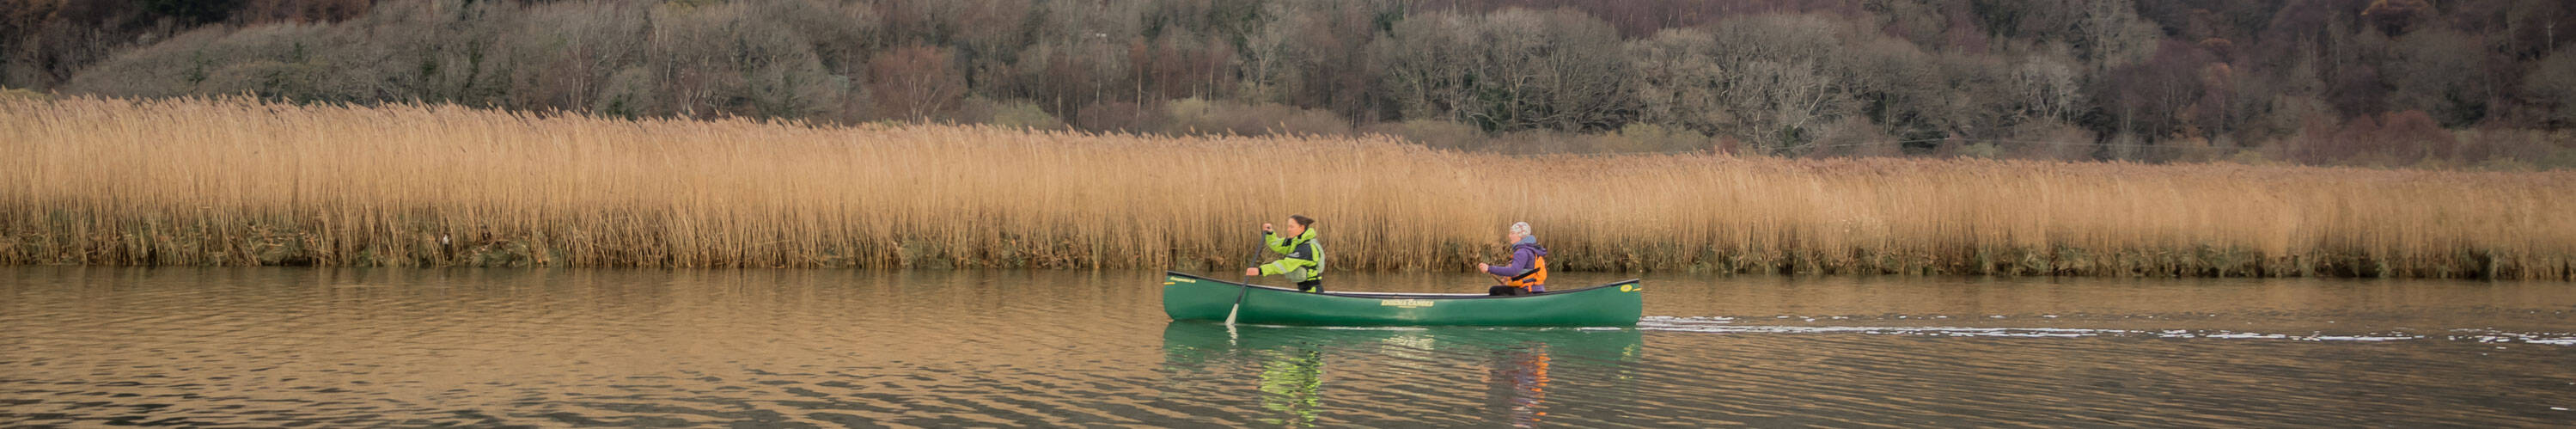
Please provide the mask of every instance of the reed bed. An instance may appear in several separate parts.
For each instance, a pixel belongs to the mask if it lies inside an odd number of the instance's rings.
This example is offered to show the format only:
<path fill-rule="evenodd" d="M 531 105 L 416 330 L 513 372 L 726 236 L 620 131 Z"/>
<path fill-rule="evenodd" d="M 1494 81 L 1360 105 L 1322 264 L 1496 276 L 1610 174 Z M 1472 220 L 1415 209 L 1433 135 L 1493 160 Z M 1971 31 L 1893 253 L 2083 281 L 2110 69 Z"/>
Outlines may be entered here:
<path fill-rule="evenodd" d="M 1257 224 L 1298 212 L 1317 218 L 1336 270 L 1461 270 L 1481 258 L 1499 258 L 1500 233 L 1513 221 L 1532 222 L 1560 270 L 2157 276 L 2326 276 L 2569 279 L 2576 259 L 2576 174 L 2465 172 L 2264 166 L 1892 159 L 1795 160 L 1699 154 L 1590 157 L 1517 157 L 1435 150 L 1383 138 L 1305 137 L 1176 138 L 1035 131 L 973 126 L 815 126 L 747 120 L 627 120 L 419 105 L 358 107 L 290 105 L 238 99 L 70 99 L 0 101 L 0 264 L 440 266 L 1231 268 L 1256 256 Z"/>

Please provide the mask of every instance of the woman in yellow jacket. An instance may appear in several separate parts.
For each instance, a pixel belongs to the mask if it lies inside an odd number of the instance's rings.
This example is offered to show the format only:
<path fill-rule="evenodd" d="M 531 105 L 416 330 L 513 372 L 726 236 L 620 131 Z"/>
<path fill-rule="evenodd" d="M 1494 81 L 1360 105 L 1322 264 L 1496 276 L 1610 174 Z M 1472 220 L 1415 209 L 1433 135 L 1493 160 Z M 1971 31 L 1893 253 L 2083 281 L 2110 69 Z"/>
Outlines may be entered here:
<path fill-rule="evenodd" d="M 1323 292 L 1320 285 L 1325 259 L 1322 246 L 1316 239 L 1318 234 L 1312 229 L 1313 219 L 1302 215 L 1291 215 L 1283 234 L 1274 233 L 1272 224 L 1264 223 L 1262 227 L 1265 245 L 1274 252 L 1284 255 L 1282 259 L 1260 266 L 1245 269 L 1245 276 L 1283 275 L 1296 283 L 1300 291 L 1311 292 Z"/>

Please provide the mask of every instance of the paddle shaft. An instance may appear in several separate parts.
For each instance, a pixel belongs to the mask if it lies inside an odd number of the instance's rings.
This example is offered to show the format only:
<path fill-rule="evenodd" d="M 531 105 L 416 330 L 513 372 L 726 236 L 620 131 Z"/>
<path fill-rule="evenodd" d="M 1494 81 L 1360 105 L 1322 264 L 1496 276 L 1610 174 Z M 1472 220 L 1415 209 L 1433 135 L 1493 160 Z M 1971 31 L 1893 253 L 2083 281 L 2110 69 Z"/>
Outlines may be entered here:
<path fill-rule="evenodd" d="M 1253 280 L 1253 276 L 1245 275 L 1242 282 L 1238 283 L 1239 293 L 1225 320 L 1225 324 L 1230 326 L 1234 324 L 1243 301 L 1249 290 L 1249 282 Z M 1257 268 L 1260 243 L 1256 247 L 1246 260 Z M 1264 231 L 1263 239 L 1267 239 L 1268 231 Z"/>
<path fill-rule="evenodd" d="M 1225 321 L 1225 325 L 1233 325 L 1237 319 L 1238 314 L 1244 298 L 1248 293 L 1249 287 L 1238 283 L 1239 292 L 1238 296 L 1230 310 Z"/>

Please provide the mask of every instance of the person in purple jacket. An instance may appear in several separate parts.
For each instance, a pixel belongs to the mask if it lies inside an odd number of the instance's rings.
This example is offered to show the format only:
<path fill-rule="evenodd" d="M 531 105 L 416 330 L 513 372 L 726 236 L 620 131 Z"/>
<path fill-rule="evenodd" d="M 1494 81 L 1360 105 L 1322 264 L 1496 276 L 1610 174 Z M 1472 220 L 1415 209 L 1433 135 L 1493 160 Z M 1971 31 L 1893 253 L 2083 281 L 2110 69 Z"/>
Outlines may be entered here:
<path fill-rule="evenodd" d="M 1545 292 L 1544 282 L 1547 276 L 1546 258 L 1548 251 L 1539 245 L 1527 222 L 1520 222 L 1512 225 L 1506 237 L 1514 254 L 1508 265 L 1500 266 L 1478 263 L 1477 269 L 1500 279 L 1501 284 L 1489 288 L 1489 295 L 1500 296 L 1528 295 Z"/>

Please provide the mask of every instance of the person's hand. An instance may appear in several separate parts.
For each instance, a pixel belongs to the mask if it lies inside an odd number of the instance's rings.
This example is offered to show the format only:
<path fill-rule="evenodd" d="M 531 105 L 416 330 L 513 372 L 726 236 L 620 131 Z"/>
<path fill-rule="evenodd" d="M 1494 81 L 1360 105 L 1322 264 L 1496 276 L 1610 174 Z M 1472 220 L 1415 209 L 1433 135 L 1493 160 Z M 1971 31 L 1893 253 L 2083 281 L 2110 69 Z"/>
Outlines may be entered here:
<path fill-rule="evenodd" d="M 1263 223 L 1261 227 L 1262 231 L 1266 233 L 1273 233 L 1274 225 L 1270 223 Z"/>
<path fill-rule="evenodd" d="M 1260 276 L 1260 269 L 1256 267 L 1251 268 L 1247 268 L 1244 272 L 1246 276 Z"/>
<path fill-rule="evenodd" d="M 1491 266 L 1489 264 L 1481 262 L 1477 264 L 1477 272 L 1489 272 Z"/>

